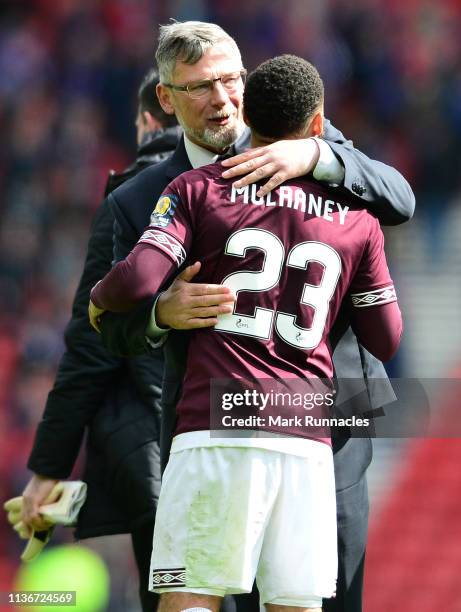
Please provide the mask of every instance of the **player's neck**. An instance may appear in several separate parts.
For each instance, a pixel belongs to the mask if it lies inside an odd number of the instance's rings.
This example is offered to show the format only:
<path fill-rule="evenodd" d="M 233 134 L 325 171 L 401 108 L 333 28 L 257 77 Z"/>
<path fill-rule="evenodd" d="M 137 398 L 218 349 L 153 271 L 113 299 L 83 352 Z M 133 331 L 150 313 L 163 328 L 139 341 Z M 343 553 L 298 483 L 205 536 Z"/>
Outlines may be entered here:
<path fill-rule="evenodd" d="M 251 134 L 251 138 L 250 145 L 251 143 L 251 148 L 254 148 L 268 145 L 276 141 L 278 139 L 275 139 L 265 138 L 253 133 Z"/>
<path fill-rule="evenodd" d="M 270 144 L 279 140 L 295 140 L 299 139 L 308 138 L 312 135 L 310 130 L 304 134 L 300 134 L 280 137 L 281 138 L 269 138 L 263 137 L 255 133 L 251 133 L 251 148 L 261 147 Z"/>

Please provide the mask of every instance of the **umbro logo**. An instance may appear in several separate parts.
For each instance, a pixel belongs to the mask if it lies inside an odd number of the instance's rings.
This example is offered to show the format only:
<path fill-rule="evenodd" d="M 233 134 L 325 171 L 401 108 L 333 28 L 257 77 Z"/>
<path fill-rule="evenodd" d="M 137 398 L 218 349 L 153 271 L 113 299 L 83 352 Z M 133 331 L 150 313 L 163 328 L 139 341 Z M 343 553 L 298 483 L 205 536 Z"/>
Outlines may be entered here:
<path fill-rule="evenodd" d="M 185 568 L 178 568 L 174 569 L 159 569 L 153 570 L 152 575 L 152 586 L 164 588 L 171 587 L 186 586 L 186 572 Z"/>

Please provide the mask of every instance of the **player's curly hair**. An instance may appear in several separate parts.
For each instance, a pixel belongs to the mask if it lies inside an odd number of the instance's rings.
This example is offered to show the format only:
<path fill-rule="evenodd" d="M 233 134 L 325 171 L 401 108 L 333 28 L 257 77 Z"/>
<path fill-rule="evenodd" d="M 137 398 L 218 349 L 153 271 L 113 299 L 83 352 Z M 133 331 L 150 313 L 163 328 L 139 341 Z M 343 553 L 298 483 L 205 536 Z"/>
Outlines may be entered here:
<path fill-rule="evenodd" d="M 251 127 L 258 135 L 268 138 L 280 138 L 301 133 L 309 120 L 323 101 L 324 93 L 323 82 L 316 68 L 307 61 L 297 56 L 285 54 L 266 61 L 261 64 L 248 76 L 244 93 L 244 111 Z"/>

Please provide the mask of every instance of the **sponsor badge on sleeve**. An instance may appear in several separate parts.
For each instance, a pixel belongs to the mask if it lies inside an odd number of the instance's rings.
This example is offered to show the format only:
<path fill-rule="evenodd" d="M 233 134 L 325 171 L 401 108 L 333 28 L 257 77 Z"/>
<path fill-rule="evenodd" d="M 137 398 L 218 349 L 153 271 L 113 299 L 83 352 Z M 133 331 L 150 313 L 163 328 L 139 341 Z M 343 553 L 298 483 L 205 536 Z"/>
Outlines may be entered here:
<path fill-rule="evenodd" d="M 171 221 L 173 217 L 179 200 L 177 194 L 170 194 L 161 196 L 156 205 L 150 219 L 150 225 L 158 227 L 167 227 Z"/>

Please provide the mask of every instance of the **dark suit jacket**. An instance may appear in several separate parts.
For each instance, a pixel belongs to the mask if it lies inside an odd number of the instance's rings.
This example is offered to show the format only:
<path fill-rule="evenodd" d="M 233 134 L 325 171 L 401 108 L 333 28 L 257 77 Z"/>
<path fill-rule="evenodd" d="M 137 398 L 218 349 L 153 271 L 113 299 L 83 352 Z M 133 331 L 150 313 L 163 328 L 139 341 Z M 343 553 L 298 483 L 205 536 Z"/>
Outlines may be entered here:
<path fill-rule="evenodd" d="M 354 148 L 351 141 L 346 141 L 343 135 L 327 121 L 325 128 L 325 138 L 345 167 L 344 188 L 361 198 L 366 206 L 385 224 L 391 225 L 406 221 L 412 216 L 414 208 L 414 196 L 407 182 L 395 169 L 370 159 Z M 171 159 L 145 170 L 113 192 L 110 197 L 115 219 L 114 230 L 114 257 L 116 261 L 124 259 L 134 246 L 146 226 L 157 200 L 169 182 L 181 173 L 191 169 L 182 139 Z M 355 380 L 350 390 L 344 384 L 340 390 L 340 404 L 343 413 L 364 412 L 394 400 L 395 396 L 382 364 L 359 345 L 355 336 L 348 328 L 347 318 L 344 312 L 336 325 L 334 361 L 336 377 Z M 162 400 L 163 412 L 162 454 L 164 463 L 168 453 L 174 421 L 174 407 L 180 395 L 187 348 L 187 333 L 171 331 L 165 347 L 165 368 Z M 102 326 L 103 341 L 110 350 L 118 354 L 133 354 L 150 350 L 144 336 L 153 301 L 149 300 L 135 311 L 122 315 L 108 313 L 103 317 Z M 344 457 L 347 449 L 348 461 L 342 459 L 336 475 L 338 488 L 351 485 L 359 479 L 371 460 L 371 444 L 368 438 L 357 439 L 338 439 L 334 448 Z M 237 151 L 249 143 L 247 133 L 236 144 Z M 371 379 L 382 379 L 382 384 L 377 387 L 367 382 Z"/>
<path fill-rule="evenodd" d="M 94 284 L 110 270 L 113 253 L 113 215 L 106 200 L 98 209 L 93 222 L 85 265 L 74 300 L 71 319 L 65 331 L 66 350 L 60 362 L 55 383 L 48 397 L 43 417 L 39 423 L 28 467 L 36 473 L 56 479 L 68 478 L 76 460 L 86 430 L 87 434 L 87 451 L 83 478 L 88 484 L 88 499 L 79 515 L 77 538 L 90 537 L 131 531 L 143 523 L 152 521 L 160 486 L 159 440 L 161 381 L 163 369 L 163 357 L 159 352 L 127 358 L 121 358 L 109 353 L 102 343 L 100 337 L 89 325 L 88 314 L 89 293 Z M 139 148 L 136 162 L 121 175 L 111 175 L 108 184 L 108 191 L 149 164 L 159 163 L 176 145 L 179 136 L 176 127 L 150 135 Z"/>

